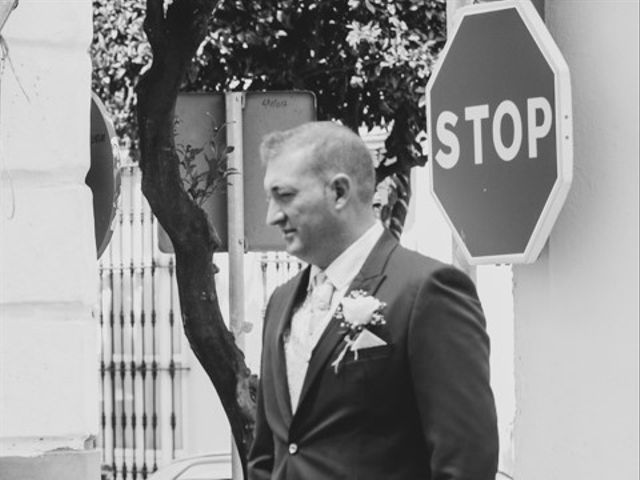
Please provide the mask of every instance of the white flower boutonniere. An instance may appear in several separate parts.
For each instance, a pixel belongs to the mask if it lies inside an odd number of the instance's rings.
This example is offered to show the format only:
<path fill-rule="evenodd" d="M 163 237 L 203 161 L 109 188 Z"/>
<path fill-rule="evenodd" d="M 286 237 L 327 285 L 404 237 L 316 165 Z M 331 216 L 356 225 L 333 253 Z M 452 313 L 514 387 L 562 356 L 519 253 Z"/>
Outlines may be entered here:
<path fill-rule="evenodd" d="M 354 357 L 357 361 L 358 355 L 358 348 L 367 348 L 358 345 L 358 340 L 365 328 L 373 326 L 385 324 L 386 322 L 382 313 L 387 304 L 381 301 L 362 290 L 356 290 L 349 293 L 342 301 L 336 310 L 334 315 L 336 319 L 340 321 L 340 326 L 348 330 L 344 338 L 346 344 L 332 365 L 336 374 L 338 373 L 340 364 L 349 351 L 354 352 Z"/>

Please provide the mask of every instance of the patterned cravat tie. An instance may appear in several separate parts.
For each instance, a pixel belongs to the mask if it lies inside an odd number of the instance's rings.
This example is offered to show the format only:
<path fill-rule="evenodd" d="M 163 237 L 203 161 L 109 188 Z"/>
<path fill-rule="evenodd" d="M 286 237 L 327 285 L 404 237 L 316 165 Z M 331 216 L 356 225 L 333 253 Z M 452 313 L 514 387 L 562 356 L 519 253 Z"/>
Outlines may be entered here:
<path fill-rule="evenodd" d="M 330 309 L 332 296 L 334 291 L 334 287 L 327 277 L 324 271 L 319 271 L 314 277 L 310 294 L 310 304 L 312 316 L 323 315 Z"/>
<path fill-rule="evenodd" d="M 288 382 L 292 408 L 295 412 L 306 373 L 311 354 L 328 320 L 328 316 L 331 305 L 331 300 L 335 289 L 324 272 L 319 271 L 313 279 L 306 299 L 294 316 L 291 323 L 290 332 L 285 344 L 285 348 Z"/>

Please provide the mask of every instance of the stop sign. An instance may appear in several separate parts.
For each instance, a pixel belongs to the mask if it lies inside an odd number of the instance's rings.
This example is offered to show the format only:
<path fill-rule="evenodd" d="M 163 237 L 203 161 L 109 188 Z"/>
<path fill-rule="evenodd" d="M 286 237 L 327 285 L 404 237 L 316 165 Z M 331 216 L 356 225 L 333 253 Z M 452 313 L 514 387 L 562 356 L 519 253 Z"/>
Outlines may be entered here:
<path fill-rule="evenodd" d="M 443 211 L 462 250 L 470 263 L 528 263 L 534 261 L 544 245 L 568 192 L 572 175 L 572 125 L 570 80 L 567 64 L 533 6 L 528 1 L 503 1 L 476 5 L 460 9 L 456 24 L 427 85 L 427 119 L 431 173 L 431 192 Z"/>

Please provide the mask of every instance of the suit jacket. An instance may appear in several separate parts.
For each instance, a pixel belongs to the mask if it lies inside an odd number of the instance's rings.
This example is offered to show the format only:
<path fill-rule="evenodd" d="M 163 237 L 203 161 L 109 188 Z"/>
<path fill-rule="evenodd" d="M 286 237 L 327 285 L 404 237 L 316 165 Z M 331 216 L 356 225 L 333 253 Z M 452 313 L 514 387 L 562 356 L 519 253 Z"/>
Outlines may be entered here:
<path fill-rule="evenodd" d="M 296 413 L 292 414 L 287 384 L 283 338 L 296 303 L 304 297 L 309 273 L 308 268 L 273 292 L 265 316 L 261 373 L 254 444 L 249 455 L 249 480 L 494 480 L 497 468 L 498 441 L 495 405 L 489 382 L 489 341 L 485 328 L 485 319 L 473 283 L 463 272 L 403 248 L 386 230 L 348 290 L 364 290 L 387 304 L 384 311 L 386 323 L 370 329 L 388 344 L 358 351 L 358 359 L 348 353 L 337 374 L 331 365 L 345 344 L 343 340 L 346 331 L 335 318 L 331 320 L 312 353 Z"/>

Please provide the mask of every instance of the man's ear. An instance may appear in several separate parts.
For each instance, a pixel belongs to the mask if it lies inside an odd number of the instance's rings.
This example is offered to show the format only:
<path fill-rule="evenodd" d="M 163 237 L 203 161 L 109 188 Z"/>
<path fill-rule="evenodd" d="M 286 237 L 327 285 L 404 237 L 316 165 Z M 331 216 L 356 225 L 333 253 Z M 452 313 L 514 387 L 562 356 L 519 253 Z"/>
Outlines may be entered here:
<path fill-rule="evenodd" d="M 353 194 L 353 187 L 352 182 L 348 175 L 342 173 L 334 176 L 330 182 L 330 186 L 335 195 L 335 205 L 337 209 L 342 209 L 346 205 Z"/>

